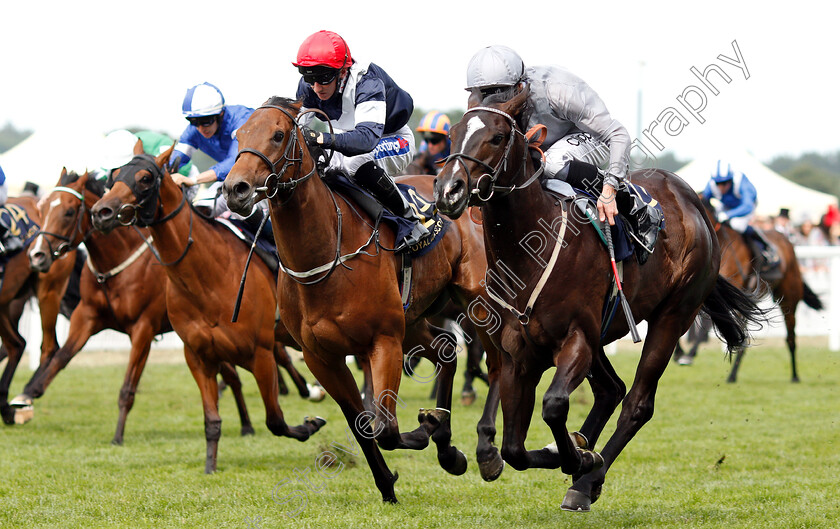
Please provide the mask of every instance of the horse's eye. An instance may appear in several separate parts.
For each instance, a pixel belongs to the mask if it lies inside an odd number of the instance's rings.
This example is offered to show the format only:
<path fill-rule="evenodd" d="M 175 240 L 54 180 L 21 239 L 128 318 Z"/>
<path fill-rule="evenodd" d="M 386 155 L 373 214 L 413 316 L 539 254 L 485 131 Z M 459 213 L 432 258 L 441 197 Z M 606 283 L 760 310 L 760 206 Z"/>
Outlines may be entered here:
<path fill-rule="evenodd" d="M 282 131 L 276 131 L 273 136 L 273 141 L 276 143 L 281 143 L 284 137 L 284 132 Z"/>
<path fill-rule="evenodd" d="M 490 142 L 495 145 L 500 145 L 505 137 L 500 133 L 496 133 L 492 138 Z"/>
<path fill-rule="evenodd" d="M 147 173 L 140 178 L 140 183 L 144 184 L 145 185 L 151 185 L 153 181 L 151 174 Z"/>
<path fill-rule="evenodd" d="M 66 218 L 70 218 L 74 216 L 75 214 L 75 208 L 68 208 L 64 215 Z"/>

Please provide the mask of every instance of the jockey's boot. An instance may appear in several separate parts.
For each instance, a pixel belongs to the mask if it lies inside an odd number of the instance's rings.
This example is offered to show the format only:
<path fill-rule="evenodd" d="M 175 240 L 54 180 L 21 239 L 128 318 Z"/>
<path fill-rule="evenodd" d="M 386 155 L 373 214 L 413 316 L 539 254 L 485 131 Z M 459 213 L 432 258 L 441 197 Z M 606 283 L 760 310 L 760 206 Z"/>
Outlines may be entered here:
<path fill-rule="evenodd" d="M 414 227 L 411 233 L 405 237 L 404 244 L 396 243 L 397 250 L 405 246 L 412 246 L 427 236 L 429 232 L 423 223 L 424 219 L 410 205 L 399 190 L 393 178 L 388 175 L 383 169 L 371 161 L 364 164 L 358 169 L 354 177 L 357 183 L 372 194 L 380 203 L 392 213 L 414 222 Z"/>
<path fill-rule="evenodd" d="M 637 258 L 640 264 L 644 264 L 653 250 L 658 234 L 662 218 L 661 212 L 653 206 L 647 203 L 635 193 L 631 192 L 629 187 L 625 182 L 621 182 L 616 190 L 616 201 L 619 212 L 629 221 L 629 227 L 637 246 Z M 603 173 L 594 165 L 576 160 L 572 160 L 568 165 L 566 181 L 574 187 L 584 190 L 596 197 L 600 196 L 603 185 Z"/>
<path fill-rule="evenodd" d="M 9 255 L 18 251 L 23 247 L 23 242 L 19 236 L 11 234 L 10 226 L 5 219 L 0 216 L 0 256 Z"/>
<path fill-rule="evenodd" d="M 780 258 L 774 246 L 766 237 L 761 230 L 756 230 L 752 226 L 748 226 L 744 232 L 744 236 L 758 261 L 759 261 L 758 271 L 764 280 L 770 282 L 781 279 Z"/>

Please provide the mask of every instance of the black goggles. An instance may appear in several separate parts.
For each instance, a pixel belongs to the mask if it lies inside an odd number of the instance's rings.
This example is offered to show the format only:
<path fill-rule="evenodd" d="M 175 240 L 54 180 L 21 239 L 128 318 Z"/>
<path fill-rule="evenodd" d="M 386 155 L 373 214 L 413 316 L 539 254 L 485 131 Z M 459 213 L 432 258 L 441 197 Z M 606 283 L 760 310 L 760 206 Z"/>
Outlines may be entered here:
<path fill-rule="evenodd" d="M 488 97 L 492 95 L 499 94 L 505 92 L 511 88 L 508 86 L 494 86 L 492 87 L 480 88 L 480 93 L 483 99 Z"/>
<path fill-rule="evenodd" d="M 311 85 L 318 84 L 325 85 L 329 84 L 338 76 L 339 70 L 331 68 L 326 68 L 316 71 L 308 70 L 302 67 L 299 70 L 305 82 Z"/>
<path fill-rule="evenodd" d="M 445 140 L 445 136 L 441 134 L 424 134 L 424 140 L 427 144 L 434 145 L 441 143 Z"/>
<path fill-rule="evenodd" d="M 188 122 L 192 125 L 196 127 L 206 127 L 211 125 L 216 122 L 218 115 L 211 115 L 213 116 L 189 117 L 187 118 Z"/>

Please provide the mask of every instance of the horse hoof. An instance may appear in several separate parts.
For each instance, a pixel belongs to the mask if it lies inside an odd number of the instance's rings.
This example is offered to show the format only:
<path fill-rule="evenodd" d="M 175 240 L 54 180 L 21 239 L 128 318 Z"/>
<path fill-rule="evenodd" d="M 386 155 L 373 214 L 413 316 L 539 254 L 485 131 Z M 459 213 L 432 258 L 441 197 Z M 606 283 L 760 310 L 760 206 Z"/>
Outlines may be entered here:
<path fill-rule="evenodd" d="M 326 423 L 326 420 L 318 416 L 317 415 L 314 419 L 307 416 L 304 419 L 304 423 L 311 428 L 311 433 L 314 433 L 321 429 Z"/>
<path fill-rule="evenodd" d="M 319 402 L 323 401 L 326 396 L 326 393 L 321 386 L 306 384 L 309 392 L 308 400 L 314 402 Z"/>
<path fill-rule="evenodd" d="M 242 426 L 240 432 L 242 437 L 247 436 L 251 436 L 255 435 L 255 431 L 253 427 L 254 426 L 249 425 L 247 426 Z"/>
<path fill-rule="evenodd" d="M 600 453 L 580 448 L 577 449 L 581 457 L 581 467 L 579 471 L 580 474 L 586 474 L 598 470 L 604 466 L 604 460 Z"/>
<path fill-rule="evenodd" d="M 19 407 L 15 410 L 14 415 L 14 424 L 18 425 L 22 425 L 30 421 L 34 416 L 34 410 L 32 406 L 25 406 L 23 407 Z"/>
<path fill-rule="evenodd" d="M 461 395 L 461 404 L 465 406 L 470 406 L 475 402 L 476 398 L 476 391 L 464 391 Z"/>
<path fill-rule="evenodd" d="M 9 404 L 12 408 L 20 408 L 28 406 L 32 406 L 33 402 L 33 399 L 25 394 L 20 394 L 13 399 Z"/>
<path fill-rule="evenodd" d="M 587 437 L 579 431 L 571 432 L 570 431 L 569 435 L 573 445 L 577 448 L 589 449 L 589 443 Z"/>
<path fill-rule="evenodd" d="M 687 366 L 693 365 L 693 358 L 689 356 L 681 356 L 678 361 L 678 365 Z"/>
<path fill-rule="evenodd" d="M 599 484 L 594 487 L 593 488 L 591 494 L 591 501 L 592 503 L 596 502 L 599 498 L 601 494 L 602 490 L 602 486 L 603 485 Z"/>
<path fill-rule="evenodd" d="M 505 463 L 497 451 L 496 451 L 493 458 L 484 462 L 479 462 L 479 469 L 483 480 L 489 482 L 495 481 L 502 473 L 505 467 Z"/>
<path fill-rule="evenodd" d="M 591 507 L 591 499 L 586 495 L 573 489 L 569 489 L 564 498 L 561 509 L 565 511 L 578 512 L 589 512 Z"/>
<path fill-rule="evenodd" d="M 452 446 L 450 451 L 438 453 L 438 459 L 440 466 L 450 474 L 458 476 L 462 475 L 466 472 L 468 465 L 467 459 L 464 453 L 453 446 Z"/>
<path fill-rule="evenodd" d="M 442 408 L 436 408 L 434 409 L 421 409 L 418 414 L 418 420 L 420 424 L 429 426 L 428 431 L 430 436 L 442 426 L 448 426 L 450 417 L 450 411 Z"/>
<path fill-rule="evenodd" d="M 111 444 L 111 445 L 116 446 L 123 446 L 123 439 L 115 437 L 115 438 L 112 439 Z"/>

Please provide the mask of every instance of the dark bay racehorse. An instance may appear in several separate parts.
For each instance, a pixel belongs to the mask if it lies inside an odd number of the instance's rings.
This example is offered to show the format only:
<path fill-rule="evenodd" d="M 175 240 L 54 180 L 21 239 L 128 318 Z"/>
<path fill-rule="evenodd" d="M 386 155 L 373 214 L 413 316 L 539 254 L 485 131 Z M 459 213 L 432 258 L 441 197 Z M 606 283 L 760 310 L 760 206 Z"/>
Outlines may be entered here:
<path fill-rule="evenodd" d="M 32 405 L 32 399 L 41 397 L 56 376 L 84 346 L 91 337 L 105 329 L 113 329 L 127 334 L 132 341 L 126 373 L 119 395 L 119 417 L 112 444 L 122 444 L 127 416 L 133 405 L 138 384 L 141 377 L 155 336 L 172 330 L 166 311 L 165 296 L 166 278 L 145 242 L 149 236 L 148 230 L 135 230 L 128 227 L 119 228 L 107 234 L 93 231 L 89 207 L 104 194 L 104 181 L 98 181 L 86 173 L 82 175 L 63 171 L 56 186 L 42 203 L 43 226 L 39 235 L 30 248 L 29 255 L 32 268 L 46 273 L 67 252 L 84 242 L 89 254 L 89 262 L 82 272 L 80 280 L 81 301 L 71 316 L 68 338 L 44 370 L 27 384 L 22 393 L 12 401 L 12 405 Z M 243 434 L 252 434 L 253 430 L 241 390 L 241 383 L 233 365 L 222 363 L 222 378 L 232 389 L 240 416 Z"/>
<path fill-rule="evenodd" d="M 387 466 L 379 449 L 425 449 L 430 439 L 437 443 L 439 464 L 450 473 L 461 474 L 467 469 L 465 456 L 450 444 L 449 412 L 455 361 L 445 362 L 445 351 L 425 349 L 426 356 L 442 366 L 437 410 L 424 410 L 420 412 L 421 427 L 410 433 L 400 433 L 395 413 L 402 370 L 404 337 L 424 323 L 424 317 L 442 307 L 449 296 L 467 309 L 487 352 L 491 386 L 479 427 L 478 460 L 482 475 L 496 477 L 502 470 L 502 460 L 492 443 L 495 430 L 496 394 L 493 344 L 486 334 L 495 331 L 492 317 L 481 298 L 483 277 L 486 268 L 480 228 L 466 220 L 452 223 L 440 243 L 427 254 L 414 261 L 413 300 L 404 312 L 397 279 L 402 259 L 385 248 L 394 248 L 394 234 L 389 226 L 378 226 L 353 203 L 328 187 L 317 175 L 314 158 L 301 140 L 297 119 L 301 103 L 275 97 L 256 110 L 236 134 L 242 151 L 224 183 L 224 193 L 229 207 L 237 212 L 249 211 L 254 203 L 268 196 L 276 246 L 286 273 L 280 274 L 278 285 L 282 319 L 301 346 L 308 366 L 339 406 L 364 453 L 384 502 L 396 502 L 394 483 L 397 478 Z M 354 355 L 370 368 L 377 411 L 366 413 L 359 391 L 344 360 L 346 355 Z M 415 187 L 421 196 L 431 197 L 431 177 L 412 177 L 399 180 Z"/>
<path fill-rule="evenodd" d="M 18 330 L 17 325 L 23 307 L 22 302 L 35 295 L 39 303 L 42 337 L 40 365 L 32 377 L 37 376 L 59 348 L 55 330 L 55 326 L 61 302 L 74 266 L 75 258 L 75 251 L 58 266 L 46 273 L 40 273 L 30 269 L 25 248 L 9 259 L 0 275 L 0 337 L 4 348 L 8 353 L 8 359 L 0 383 L 0 413 L 5 424 L 14 424 L 16 420 L 16 409 L 10 406 L 7 400 L 10 384 L 25 348 L 25 340 Z M 8 198 L 5 206 L 17 216 L 26 215 L 39 226 L 43 223 L 36 206 L 36 199 L 31 197 Z M 17 410 L 18 422 L 24 422 L 28 419 L 27 410 Z M 25 238 L 26 234 L 20 234 Z"/>
<path fill-rule="evenodd" d="M 458 218 L 470 204 L 481 204 L 485 231 L 485 244 L 495 299 L 509 307 L 503 313 L 500 388 L 504 421 L 502 456 L 514 469 L 559 468 L 574 479 L 562 505 L 564 510 L 587 511 L 600 494 L 607 471 L 630 440 L 653 415 L 655 390 L 676 344 L 701 309 L 709 313 L 731 349 L 747 341 L 746 320 L 761 321 L 762 313 L 751 299 L 718 275 L 720 256 L 716 236 L 693 189 L 675 175 L 658 169 L 632 175 L 661 203 L 667 220 L 654 252 L 644 266 L 628 260 L 623 267 L 624 287 L 635 319 L 648 321 L 648 330 L 632 387 L 625 397 L 625 386 L 612 367 L 602 347 L 629 332 L 625 318 L 618 313 L 601 339 L 604 305 L 613 286 L 609 255 L 589 221 L 568 200 L 542 191 L 534 169 L 520 122 L 528 97 L 527 87 L 510 100 L 478 106 L 474 99 L 464 119 L 450 130 L 453 152 L 435 183 L 435 196 L 440 211 Z M 542 414 L 557 444 L 538 450 L 526 450 L 525 442 L 535 403 L 535 390 L 543 372 L 553 366 L 557 369 L 542 403 Z M 566 426 L 570 394 L 588 377 L 593 388 L 594 404 L 578 435 L 570 436 Z M 618 403 L 623 403 L 615 431 L 599 454 L 579 448 L 593 448 Z M 535 234 L 543 234 L 543 246 L 523 244 Z"/>
<path fill-rule="evenodd" d="M 95 228 L 107 232 L 121 225 L 137 224 L 148 227 L 153 239 L 155 257 L 168 277 L 166 285 L 166 306 L 172 326 L 184 342 L 187 363 L 200 390 L 204 409 L 207 449 L 205 473 L 215 472 L 218 443 L 221 433 L 221 419 L 218 412 L 218 388 L 216 376 L 223 362 L 242 367 L 253 373 L 266 409 L 266 425 L 273 434 L 305 441 L 326 422 L 321 418 L 305 419 L 304 425 L 287 426 L 278 399 L 278 379 L 277 362 L 280 346 L 276 340 L 276 315 L 275 278 L 267 265 L 259 259 L 252 260 L 243 298 L 249 301 L 248 309 L 241 312 L 236 323 L 230 322 L 239 284 L 238 272 L 243 269 L 249 250 L 228 229 L 197 214 L 164 168 L 175 145 L 166 152 L 155 158 L 135 151 L 136 156 L 120 170 L 111 189 L 92 206 L 91 214 Z"/>
<path fill-rule="evenodd" d="M 779 307 L 783 315 L 787 334 L 786 342 L 790 353 L 792 374 L 791 382 L 799 382 L 796 363 L 796 308 L 800 301 L 804 301 L 808 306 L 816 310 L 821 310 L 824 305 L 803 279 L 792 243 L 781 233 L 775 230 L 762 230 L 765 237 L 777 248 L 780 259 L 780 278 L 767 282 L 762 277 L 759 285 L 761 294 L 770 294 Z M 756 270 L 758 265 L 754 262 L 752 252 L 742 236 L 727 223 L 717 223 L 713 205 L 708 200 L 703 202 L 715 230 L 721 249 L 720 274 L 737 287 L 743 289 L 754 290 L 760 277 Z M 742 360 L 746 352 L 746 348 L 739 348 L 727 382 L 734 383 Z"/>

